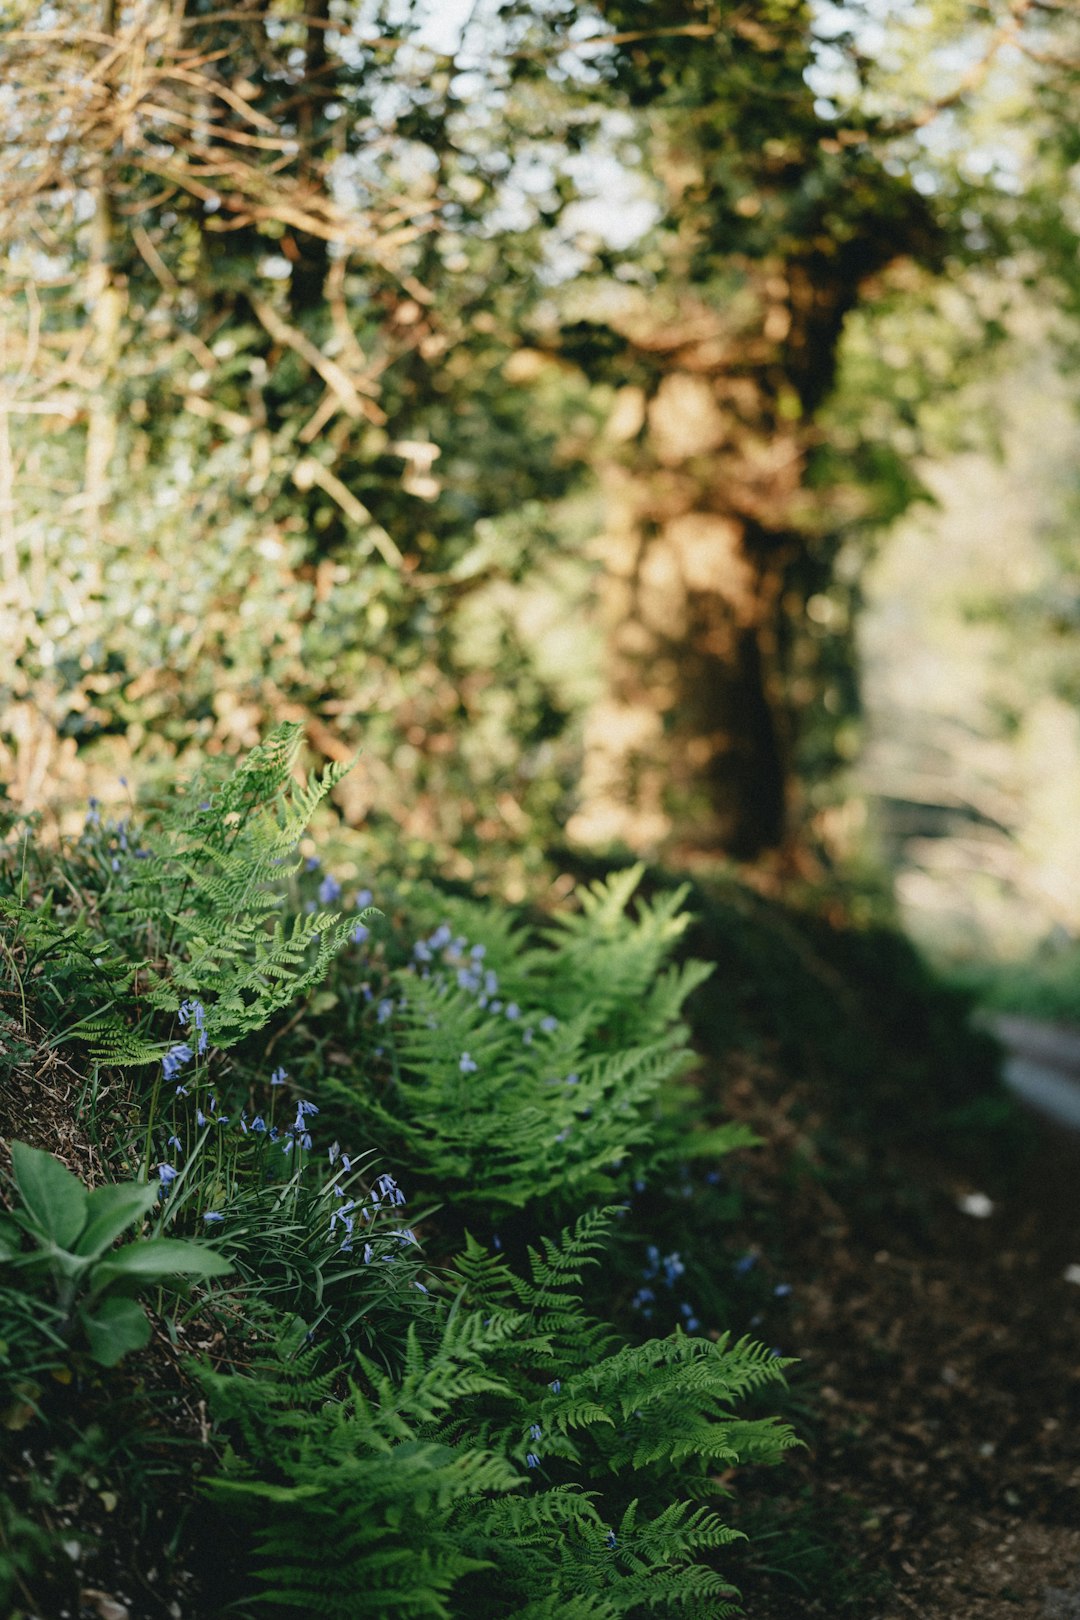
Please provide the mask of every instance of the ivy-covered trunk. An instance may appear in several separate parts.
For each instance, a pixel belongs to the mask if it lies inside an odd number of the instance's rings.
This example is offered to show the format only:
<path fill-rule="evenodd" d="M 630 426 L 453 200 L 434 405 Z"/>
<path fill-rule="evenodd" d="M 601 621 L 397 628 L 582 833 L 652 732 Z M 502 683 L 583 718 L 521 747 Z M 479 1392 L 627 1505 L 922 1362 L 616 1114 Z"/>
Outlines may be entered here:
<path fill-rule="evenodd" d="M 564 351 L 615 391 L 602 470 L 608 500 L 600 550 L 606 698 L 588 717 L 580 809 L 569 831 L 590 841 L 755 858 L 768 851 L 795 853 L 806 829 L 795 786 L 806 778 L 803 717 L 821 701 L 824 658 L 807 638 L 806 603 L 830 587 L 837 547 L 828 481 L 817 476 L 815 414 L 832 386 L 844 320 L 883 268 L 898 257 L 932 258 L 936 242 L 928 213 L 909 183 L 886 172 L 866 135 L 822 116 L 805 76 L 812 61 L 811 16 L 803 0 L 777 0 L 756 20 L 743 16 L 722 27 L 714 8 L 682 0 L 608 0 L 604 17 L 627 42 L 614 52 L 608 78 L 648 140 L 644 168 L 662 184 L 662 212 L 647 250 L 636 249 L 636 271 L 608 284 L 593 316 L 564 328 Z M 663 30 L 663 51 L 645 37 Z"/>
<path fill-rule="evenodd" d="M 650 400 L 634 388 L 620 394 L 608 433 L 629 438 L 622 455 L 606 467 L 607 523 L 603 538 L 600 607 L 604 630 L 606 697 L 587 718 L 581 809 L 571 829 L 579 836 L 644 849 L 671 842 L 748 858 L 783 845 L 791 829 L 793 755 L 786 655 L 792 606 L 786 580 L 801 540 L 784 522 L 798 493 L 802 454 L 796 434 L 745 439 L 745 422 L 723 398 L 728 379 L 689 369 L 685 354 L 680 368 L 669 371 Z"/>

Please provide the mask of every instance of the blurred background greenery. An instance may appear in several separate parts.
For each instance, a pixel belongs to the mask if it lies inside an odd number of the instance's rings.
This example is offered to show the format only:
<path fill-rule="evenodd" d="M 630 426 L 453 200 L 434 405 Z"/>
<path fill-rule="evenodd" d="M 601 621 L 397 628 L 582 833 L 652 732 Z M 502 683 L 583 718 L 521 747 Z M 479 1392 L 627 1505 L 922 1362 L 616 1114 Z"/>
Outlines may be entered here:
<path fill-rule="evenodd" d="M 834 887 L 852 910 L 899 909 L 923 943 L 991 984 L 999 962 L 1022 957 L 1068 1012 L 1080 915 L 1080 773 L 1076 434 L 1080 25 L 1058 0 L 743 0 L 508 0 L 244 0 L 238 5 L 6 0 L 0 206 L 0 645 L 0 778 L 11 805 L 79 825 L 89 796 L 120 803 L 122 776 L 161 787 L 202 754 L 238 754 L 281 719 L 301 720 L 312 756 L 362 759 L 335 794 L 338 825 L 364 831 L 386 859 L 482 884 L 515 901 L 558 884 L 569 852 L 640 853 L 704 871 L 735 862 L 764 887 Z"/>

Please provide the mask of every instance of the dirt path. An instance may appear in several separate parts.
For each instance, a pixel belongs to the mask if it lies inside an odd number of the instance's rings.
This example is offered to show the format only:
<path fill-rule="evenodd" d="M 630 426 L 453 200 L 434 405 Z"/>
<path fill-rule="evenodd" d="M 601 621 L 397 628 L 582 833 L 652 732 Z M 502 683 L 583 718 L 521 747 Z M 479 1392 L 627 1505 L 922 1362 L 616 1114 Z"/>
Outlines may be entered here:
<path fill-rule="evenodd" d="M 831 1214 L 803 1212 L 797 1255 L 806 1282 L 795 1290 L 789 1344 L 802 1360 L 819 1413 L 809 1459 L 794 1464 L 811 1515 L 825 1494 L 848 1529 L 848 1544 L 835 1550 L 864 1571 L 888 1573 L 890 1591 L 824 1599 L 769 1579 L 742 1579 L 749 1620 L 792 1620 L 825 1615 L 870 1620 L 1080 1620 L 1080 1131 L 1070 1123 L 1080 1100 L 1080 1035 L 1009 1021 L 1009 1084 L 1043 1113 L 1037 1149 L 1010 1190 L 966 1184 L 936 1162 L 896 1166 L 881 1146 L 881 1207 L 868 1215 L 864 1185 L 849 1217 L 839 1197 Z M 907 1174 L 922 1192 L 912 1202 L 899 1185 Z"/>

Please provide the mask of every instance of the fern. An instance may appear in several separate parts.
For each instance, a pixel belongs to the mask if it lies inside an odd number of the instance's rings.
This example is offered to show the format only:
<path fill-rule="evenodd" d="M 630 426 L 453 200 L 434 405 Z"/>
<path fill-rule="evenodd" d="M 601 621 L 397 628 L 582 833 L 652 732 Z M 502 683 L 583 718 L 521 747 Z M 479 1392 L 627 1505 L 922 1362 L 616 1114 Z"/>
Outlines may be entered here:
<path fill-rule="evenodd" d="M 361 1035 L 359 1072 L 354 1082 L 336 1078 L 331 1084 L 347 1112 L 365 1124 L 401 1164 L 416 1164 L 442 1193 L 497 1220 L 499 1210 L 542 1204 L 560 1212 L 617 1196 L 629 1177 L 693 1152 L 711 1156 L 755 1140 L 749 1130 L 734 1124 L 687 1141 L 688 1112 L 672 1087 L 695 1063 L 681 1014 L 686 997 L 711 971 L 702 963 L 671 964 L 666 959 L 686 928 L 682 890 L 627 911 L 641 874 L 638 868 L 584 892 L 581 911 L 535 936 L 505 912 L 417 887 L 403 898 L 413 943 L 410 960 L 385 972 L 382 997 L 372 994 Z M 372 1085 L 372 1072 L 387 1072 L 387 1085 Z"/>
<path fill-rule="evenodd" d="M 173 1015 L 184 998 L 203 1003 L 207 1039 L 225 1049 L 267 1022 L 322 981 L 358 921 L 324 910 L 286 919 L 284 883 L 301 865 L 296 845 L 313 811 L 340 780 L 347 766 L 331 764 L 319 779 L 302 786 L 294 775 L 302 728 L 290 723 L 279 728 L 222 782 L 203 771 L 172 802 L 137 825 L 134 818 L 108 830 L 88 828 L 76 849 L 54 860 L 46 893 L 33 899 L 23 889 L 0 896 L 0 928 L 37 978 L 47 965 L 44 985 L 68 1014 L 58 1038 L 86 1041 L 92 1061 L 111 1066 L 146 1065 L 160 1060 L 164 1047 L 153 1033 L 153 1011 Z M 86 897 L 80 912 L 65 889 Z M 64 869 L 64 860 L 75 861 L 73 878 Z"/>
<path fill-rule="evenodd" d="M 459 1291 L 436 1336 L 412 1328 L 399 1366 L 391 1373 L 361 1356 L 348 1383 L 315 1371 L 314 1351 L 297 1351 L 298 1334 L 252 1377 L 201 1371 L 216 1420 L 233 1430 L 232 1448 L 209 1490 L 224 1511 L 246 1511 L 258 1520 L 252 1545 L 257 1607 L 335 1616 L 531 1617 L 665 1615 L 699 1617 L 734 1614 L 733 1590 L 709 1560 L 737 1536 L 707 1504 L 708 1470 L 716 1464 L 775 1461 L 793 1440 L 787 1430 L 768 1421 L 735 1419 L 730 1408 L 751 1390 L 782 1378 L 782 1365 L 757 1346 L 674 1337 L 643 1346 L 621 1345 L 584 1310 L 581 1277 L 601 1256 L 612 1213 L 589 1212 L 571 1230 L 531 1251 L 525 1277 L 469 1240 L 454 1270 Z"/>

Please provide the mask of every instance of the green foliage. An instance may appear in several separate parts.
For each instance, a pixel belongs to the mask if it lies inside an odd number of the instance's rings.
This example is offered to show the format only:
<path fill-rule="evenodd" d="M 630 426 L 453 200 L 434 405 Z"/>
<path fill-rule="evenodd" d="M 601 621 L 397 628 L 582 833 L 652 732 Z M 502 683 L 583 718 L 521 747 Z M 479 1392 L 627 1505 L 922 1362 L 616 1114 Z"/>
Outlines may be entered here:
<path fill-rule="evenodd" d="M 357 1378 L 335 1395 L 333 1375 L 315 1375 L 312 1354 L 300 1349 L 302 1326 L 255 1378 L 202 1371 L 217 1421 L 233 1426 L 236 1444 L 208 1489 L 224 1509 L 244 1506 L 260 1523 L 255 1535 L 261 1607 L 338 1615 L 625 1615 L 639 1611 L 702 1616 L 733 1613 L 730 1584 L 698 1558 L 735 1538 L 714 1513 L 679 1497 L 710 1496 L 709 1465 L 775 1461 L 794 1438 L 782 1425 L 734 1419 L 728 1409 L 750 1390 L 780 1378 L 782 1364 L 759 1347 L 682 1338 L 616 1350 L 603 1326 L 587 1316 L 578 1291 L 583 1267 L 599 1258 L 608 1220 L 593 1214 L 531 1256 L 526 1279 L 470 1241 L 456 1271 L 461 1287 L 434 1340 L 410 1332 L 400 1368 L 388 1374 L 360 1356 Z"/>
<path fill-rule="evenodd" d="M 640 866 L 580 894 L 581 907 L 537 932 L 490 906 L 450 897 L 418 885 L 403 894 L 392 932 L 382 934 L 371 955 L 366 1010 L 351 1027 L 352 1058 L 327 1084 L 344 1116 L 372 1134 L 400 1166 L 495 1222 L 501 1210 L 541 1204 L 555 1210 L 610 1196 L 635 1173 L 656 1169 L 676 1156 L 712 1157 L 753 1140 L 749 1133 L 730 1126 L 686 1137 L 693 1115 L 678 1108 L 678 1079 L 694 1064 L 680 1012 L 687 997 L 710 973 L 701 961 L 671 965 L 670 956 L 688 923 L 681 889 L 629 910 L 642 875 Z M 336 994 L 346 996 L 353 968 L 345 958 Z"/>
<path fill-rule="evenodd" d="M 206 1279 L 227 1274 L 232 1268 L 224 1257 L 206 1245 L 163 1238 L 139 1238 L 113 1252 L 113 1245 L 127 1229 L 146 1216 L 159 1196 L 157 1184 L 105 1185 L 90 1191 L 52 1155 L 17 1141 L 11 1145 L 15 1188 L 22 1202 L 0 1226 L 0 1265 L 16 1268 L 34 1285 L 42 1278 L 51 1282 L 67 1334 L 80 1328 L 93 1361 L 110 1368 L 131 1351 L 145 1347 L 150 1337 L 150 1323 L 134 1296 L 156 1285 L 187 1277 Z M 21 1238 L 25 1232 L 35 1247 L 24 1253 Z"/>
<path fill-rule="evenodd" d="M 53 1156 L 17 1140 L 10 1214 L 0 1219 L 5 1422 L 39 1448 L 91 1433 L 97 1400 L 126 1386 L 134 1431 L 159 1425 L 144 1291 L 231 1273 L 226 1289 L 192 1293 L 169 1325 L 177 1345 L 215 1344 L 214 1367 L 189 1361 L 175 1399 L 190 1421 L 194 1377 L 207 1393 L 215 1428 L 199 1452 L 215 1514 L 236 1516 L 231 1559 L 214 1590 L 246 1611 L 432 1616 L 728 1614 L 735 1594 L 713 1561 L 735 1534 L 717 1514 L 717 1469 L 777 1462 L 794 1439 L 786 1426 L 744 1411 L 783 1376 L 784 1360 L 719 1328 L 652 1339 L 618 1330 L 608 1274 L 628 1208 L 597 1209 L 688 1153 L 707 1162 L 748 1137 L 742 1130 L 702 1130 L 685 1080 L 692 1061 L 681 1010 L 708 970 L 672 959 L 688 927 L 682 890 L 639 901 L 639 868 L 582 891 L 576 912 L 532 926 L 501 905 L 445 895 L 424 884 L 386 886 L 385 918 L 296 851 L 305 818 L 329 784 L 293 785 L 296 731 L 289 727 L 223 780 L 196 779 L 170 805 L 107 828 L 93 820 L 78 842 L 49 851 L 27 833 L 3 863 L 8 955 L 21 977 L 8 1003 L 24 1064 L 42 1050 L 85 1080 L 80 1118 L 106 1162 L 141 1165 L 143 1179 L 88 1188 Z M 99 1026 L 143 1043 L 161 1062 L 150 1087 L 85 1042 L 89 1015 L 50 993 L 50 979 L 75 986 L 82 961 L 101 972 Z M 164 1492 L 175 1519 L 176 1467 L 164 1462 L 157 1484 L 144 1480 L 133 1449 L 109 1465 L 154 1517 Z M 43 1611 L 59 1606 L 48 1551 L 29 1538 L 19 1573 Z M 161 1563 L 199 1565 L 185 1529 Z M 498 1222 L 509 1234 L 503 1257 L 475 1238 Z M 89 1361 L 103 1369 L 100 1386 L 67 1381 Z M 167 1015 L 178 1018 L 182 1041 L 155 1040 Z M 216 1232 L 219 1249 L 189 1241 L 197 1223 Z M 296 922 L 313 922 L 333 945 L 327 953 Z M 25 1479 L 14 1506 L 36 1524 Z M 283 1042 L 291 1069 L 271 1056 Z"/>
<path fill-rule="evenodd" d="M 153 1011 L 176 1013 L 178 1003 L 198 999 L 203 1009 L 205 1038 L 225 1049 L 317 984 L 356 924 L 322 908 L 281 921 L 285 882 L 301 865 L 297 844 L 312 814 L 349 768 L 335 764 L 305 787 L 294 779 L 301 727 L 292 723 L 281 726 L 226 777 L 204 768 L 159 811 L 102 827 L 94 806 L 82 839 L 48 871 L 39 894 L 29 893 L 27 873 L 11 856 L 0 868 L 8 893 L 0 893 L 0 922 L 30 975 L 41 976 L 48 997 L 63 1006 L 69 984 L 81 984 L 75 1007 L 92 998 L 93 1011 L 66 1021 L 64 1035 L 87 1041 L 93 1060 L 110 1065 L 148 1065 L 162 1058 L 162 1046 L 151 1037 Z"/>

